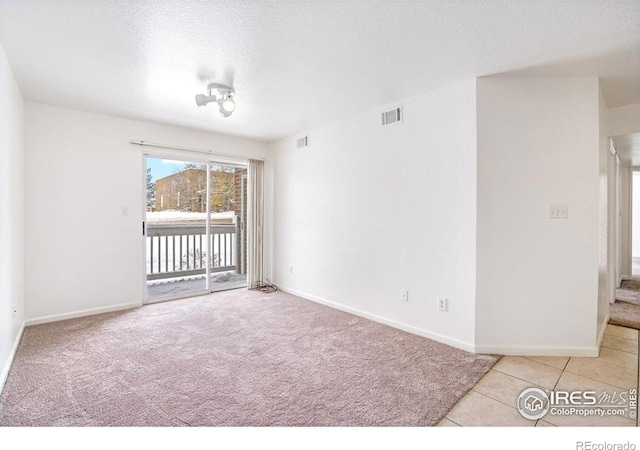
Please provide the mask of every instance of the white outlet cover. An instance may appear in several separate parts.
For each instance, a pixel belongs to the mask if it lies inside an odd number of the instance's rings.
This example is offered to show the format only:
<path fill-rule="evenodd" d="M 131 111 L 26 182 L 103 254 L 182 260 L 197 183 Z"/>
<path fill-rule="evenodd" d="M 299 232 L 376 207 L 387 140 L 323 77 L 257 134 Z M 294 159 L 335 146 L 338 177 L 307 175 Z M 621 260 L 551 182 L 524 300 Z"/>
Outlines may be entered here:
<path fill-rule="evenodd" d="M 568 205 L 566 204 L 550 204 L 548 210 L 548 217 L 551 218 L 568 218 Z"/>
<path fill-rule="evenodd" d="M 448 309 L 448 299 L 443 297 L 439 297 L 438 300 L 438 310 L 444 312 L 446 312 Z"/>

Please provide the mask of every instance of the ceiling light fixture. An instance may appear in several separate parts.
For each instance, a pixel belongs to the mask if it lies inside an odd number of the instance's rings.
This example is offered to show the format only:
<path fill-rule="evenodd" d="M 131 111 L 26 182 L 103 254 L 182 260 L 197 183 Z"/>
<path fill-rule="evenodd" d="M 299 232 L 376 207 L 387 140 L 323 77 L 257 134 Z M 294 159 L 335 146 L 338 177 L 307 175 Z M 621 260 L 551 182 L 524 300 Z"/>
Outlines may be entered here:
<path fill-rule="evenodd" d="M 216 83 L 210 83 L 207 87 L 208 94 L 199 94 L 195 96 L 196 104 L 199 106 L 205 106 L 209 103 L 214 102 L 218 104 L 220 113 L 222 117 L 229 117 L 236 108 L 234 97 L 234 88 L 224 85 Z"/>

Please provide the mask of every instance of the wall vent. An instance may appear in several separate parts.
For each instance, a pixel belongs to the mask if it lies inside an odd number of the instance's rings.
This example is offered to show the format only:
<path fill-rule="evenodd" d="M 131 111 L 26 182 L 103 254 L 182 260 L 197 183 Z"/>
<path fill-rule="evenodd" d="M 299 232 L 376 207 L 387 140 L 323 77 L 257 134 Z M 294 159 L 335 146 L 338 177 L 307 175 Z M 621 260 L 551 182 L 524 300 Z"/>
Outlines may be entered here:
<path fill-rule="evenodd" d="M 381 113 L 382 121 L 382 125 L 387 125 L 399 122 L 402 120 L 402 109 L 403 108 L 399 107 L 392 110 Z"/>
<path fill-rule="evenodd" d="M 308 147 L 309 143 L 308 142 L 308 135 L 297 139 L 297 148 L 299 148 Z"/>

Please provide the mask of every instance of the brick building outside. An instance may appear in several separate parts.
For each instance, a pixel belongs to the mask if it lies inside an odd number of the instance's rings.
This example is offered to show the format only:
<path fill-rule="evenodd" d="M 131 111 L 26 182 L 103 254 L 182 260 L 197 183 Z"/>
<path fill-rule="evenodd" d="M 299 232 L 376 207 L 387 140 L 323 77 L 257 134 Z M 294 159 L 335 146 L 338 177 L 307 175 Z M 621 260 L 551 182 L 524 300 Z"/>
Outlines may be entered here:
<path fill-rule="evenodd" d="M 169 210 L 191 212 L 206 212 L 206 169 L 190 167 L 157 180 L 155 186 L 156 191 L 155 200 L 155 211 L 164 211 Z M 234 211 L 236 216 L 245 216 L 240 219 L 246 223 L 246 207 L 243 215 L 242 200 L 246 201 L 246 194 L 243 198 L 243 179 L 246 187 L 246 178 L 247 170 L 243 168 L 233 168 L 225 167 L 211 171 L 211 187 L 210 208 L 212 212 Z"/>

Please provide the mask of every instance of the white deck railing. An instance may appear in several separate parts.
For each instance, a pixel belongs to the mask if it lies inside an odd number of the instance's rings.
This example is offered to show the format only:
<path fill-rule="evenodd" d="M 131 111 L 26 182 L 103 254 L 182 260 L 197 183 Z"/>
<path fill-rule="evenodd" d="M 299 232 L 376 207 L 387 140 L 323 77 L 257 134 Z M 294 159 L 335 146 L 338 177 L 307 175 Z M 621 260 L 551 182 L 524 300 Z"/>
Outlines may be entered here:
<path fill-rule="evenodd" d="M 147 223 L 145 227 L 147 280 L 153 280 L 182 277 L 205 274 L 207 261 L 211 264 L 210 272 L 237 271 L 237 266 L 239 246 L 237 240 L 239 233 L 239 227 L 237 219 L 236 224 L 222 225 L 211 225 L 209 245 L 207 250 L 206 224 Z"/>

